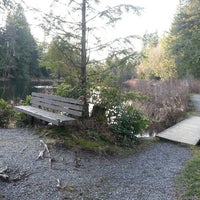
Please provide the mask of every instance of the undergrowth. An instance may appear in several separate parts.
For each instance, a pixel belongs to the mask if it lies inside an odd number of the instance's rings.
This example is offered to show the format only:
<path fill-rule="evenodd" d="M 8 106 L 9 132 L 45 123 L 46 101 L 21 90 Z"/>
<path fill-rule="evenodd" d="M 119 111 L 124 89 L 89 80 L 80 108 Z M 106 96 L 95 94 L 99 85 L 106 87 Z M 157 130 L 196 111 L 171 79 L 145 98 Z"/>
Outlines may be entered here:
<path fill-rule="evenodd" d="M 3 128 L 7 128 L 9 125 L 11 121 L 14 117 L 15 113 L 13 106 L 8 103 L 3 99 L 0 99 L 0 127 Z"/>
<path fill-rule="evenodd" d="M 47 144 L 61 145 L 66 148 L 74 150 L 80 150 L 87 151 L 100 155 L 119 155 L 123 156 L 128 155 L 132 153 L 137 152 L 141 150 L 148 145 L 155 141 L 157 140 L 155 139 L 139 139 L 137 145 L 128 143 L 130 144 L 129 145 L 120 143 L 118 143 L 117 138 L 113 134 L 109 132 L 105 133 L 104 132 L 100 133 L 98 133 L 92 130 L 87 130 L 80 132 L 80 130 L 77 130 L 77 127 L 69 126 L 61 127 L 57 127 L 53 126 L 48 128 L 43 129 L 39 128 L 38 131 L 39 132 L 44 136 L 46 136 L 46 140 Z"/>
<path fill-rule="evenodd" d="M 143 101 L 133 101 L 133 107 L 141 110 L 144 116 L 145 116 L 150 120 L 149 129 L 148 129 L 150 133 L 156 132 L 160 132 L 169 127 L 175 124 L 185 118 L 187 113 L 188 105 L 189 94 L 190 90 L 189 83 L 186 81 L 180 80 L 158 81 L 153 80 L 151 81 L 140 80 L 130 81 L 130 88 L 135 91 L 137 91 L 147 96 L 147 99 Z"/>

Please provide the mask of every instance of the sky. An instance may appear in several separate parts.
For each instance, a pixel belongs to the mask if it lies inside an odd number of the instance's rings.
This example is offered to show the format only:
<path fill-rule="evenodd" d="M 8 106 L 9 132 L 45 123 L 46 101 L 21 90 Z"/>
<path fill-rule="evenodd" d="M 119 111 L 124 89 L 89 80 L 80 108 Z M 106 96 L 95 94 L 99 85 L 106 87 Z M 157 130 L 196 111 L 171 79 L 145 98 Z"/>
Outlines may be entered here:
<path fill-rule="evenodd" d="M 102 10 L 104 5 L 114 6 L 115 5 L 124 3 L 131 4 L 135 6 L 143 7 L 143 11 L 142 11 L 140 16 L 133 15 L 129 14 L 124 14 L 122 19 L 115 27 L 115 28 L 109 31 L 104 34 L 105 40 L 108 40 L 114 37 L 124 37 L 130 35 L 138 35 L 142 36 L 146 32 L 150 33 L 157 32 L 160 37 L 167 31 L 168 31 L 172 22 L 178 6 L 179 0 L 169 0 L 165 1 L 159 0 L 101 0 L 101 4 L 99 6 L 99 10 Z M 29 12 L 25 10 L 27 19 L 31 27 L 32 34 L 40 41 L 44 40 L 43 31 L 37 27 L 38 21 L 33 18 L 39 18 L 38 13 L 34 14 L 33 12 Z M 45 12 L 48 12 L 50 8 L 49 6 L 52 0 L 23 0 L 27 5 L 33 7 L 38 8 Z M 79 1 L 81 0 L 76 0 Z"/>

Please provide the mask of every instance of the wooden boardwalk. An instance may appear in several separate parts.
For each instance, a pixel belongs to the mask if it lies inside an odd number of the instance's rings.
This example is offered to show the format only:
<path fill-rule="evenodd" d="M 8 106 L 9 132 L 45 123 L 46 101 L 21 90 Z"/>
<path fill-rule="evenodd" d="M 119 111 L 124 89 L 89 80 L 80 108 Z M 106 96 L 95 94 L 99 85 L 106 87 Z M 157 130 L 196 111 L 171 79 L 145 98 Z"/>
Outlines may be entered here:
<path fill-rule="evenodd" d="M 200 141 L 200 98 L 200 94 L 195 94 L 191 96 L 191 101 L 192 101 L 196 111 L 196 116 L 186 119 L 175 125 L 169 128 L 158 134 L 157 133 L 157 137 L 158 137 L 173 141 L 178 142 L 194 145 L 197 145 Z"/>
<path fill-rule="evenodd" d="M 200 117 L 195 116 L 187 119 L 186 119 L 171 127 L 156 135 L 158 137 L 173 141 L 178 142 L 194 145 L 197 145 L 200 140 Z"/>

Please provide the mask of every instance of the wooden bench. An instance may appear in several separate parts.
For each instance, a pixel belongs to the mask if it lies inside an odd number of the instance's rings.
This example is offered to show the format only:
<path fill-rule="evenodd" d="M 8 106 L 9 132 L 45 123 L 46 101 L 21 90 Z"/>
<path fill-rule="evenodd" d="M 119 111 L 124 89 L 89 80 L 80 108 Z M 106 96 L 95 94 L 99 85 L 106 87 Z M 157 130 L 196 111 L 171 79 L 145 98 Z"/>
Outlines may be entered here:
<path fill-rule="evenodd" d="M 66 98 L 58 96 L 40 93 L 36 93 L 34 92 L 32 93 L 31 102 L 31 106 L 15 106 L 16 110 L 24 113 L 31 116 L 48 122 L 54 124 L 58 126 L 69 124 L 71 124 L 75 121 L 77 117 L 82 117 L 83 103 L 81 100 L 69 98 Z"/>

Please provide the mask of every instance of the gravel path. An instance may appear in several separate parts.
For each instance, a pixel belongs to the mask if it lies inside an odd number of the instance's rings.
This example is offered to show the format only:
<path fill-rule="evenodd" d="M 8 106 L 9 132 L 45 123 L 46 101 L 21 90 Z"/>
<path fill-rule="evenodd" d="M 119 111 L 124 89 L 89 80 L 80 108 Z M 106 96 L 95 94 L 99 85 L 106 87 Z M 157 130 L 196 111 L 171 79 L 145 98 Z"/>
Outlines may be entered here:
<path fill-rule="evenodd" d="M 35 134 L 29 129 L 0 129 L 0 168 L 7 166 L 11 182 L 4 182 L 0 180 L 0 192 L 8 200 L 60 200 L 64 199 L 83 200 L 135 200 L 175 200 L 174 183 L 174 179 L 182 167 L 185 161 L 191 157 L 192 153 L 190 149 L 185 146 L 174 143 L 161 141 L 153 144 L 148 147 L 143 151 L 137 154 L 124 158 L 104 158 L 86 153 L 78 153 L 58 147 L 51 147 L 50 151 L 54 161 L 51 169 L 48 163 L 48 158 L 35 160 L 38 156 L 39 152 L 43 148 L 40 144 L 40 136 Z M 58 178 L 61 182 L 61 188 L 56 187 Z"/>

